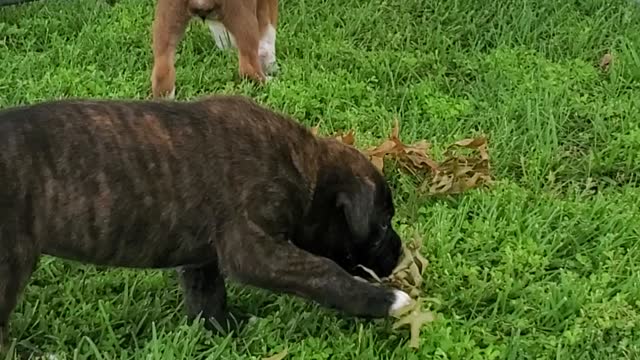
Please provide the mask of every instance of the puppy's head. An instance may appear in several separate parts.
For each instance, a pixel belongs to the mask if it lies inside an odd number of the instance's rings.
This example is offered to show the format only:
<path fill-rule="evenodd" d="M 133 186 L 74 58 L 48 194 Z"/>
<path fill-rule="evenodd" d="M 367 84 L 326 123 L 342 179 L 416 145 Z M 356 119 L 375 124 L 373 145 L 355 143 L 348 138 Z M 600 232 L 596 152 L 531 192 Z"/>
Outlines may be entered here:
<path fill-rule="evenodd" d="M 302 225 L 302 234 L 297 245 L 315 254 L 330 258 L 351 274 L 366 278 L 371 276 L 357 265 L 362 265 L 372 270 L 380 277 L 388 276 L 398 263 L 401 252 L 401 240 L 391 224 L 395 211 L 390 188 L 383 176 L 364 155 L 354 148 L 331 139 L 324 139 L 320 142 L 323 153 L 318 161 L 318 174 L 311 208 Z"/>

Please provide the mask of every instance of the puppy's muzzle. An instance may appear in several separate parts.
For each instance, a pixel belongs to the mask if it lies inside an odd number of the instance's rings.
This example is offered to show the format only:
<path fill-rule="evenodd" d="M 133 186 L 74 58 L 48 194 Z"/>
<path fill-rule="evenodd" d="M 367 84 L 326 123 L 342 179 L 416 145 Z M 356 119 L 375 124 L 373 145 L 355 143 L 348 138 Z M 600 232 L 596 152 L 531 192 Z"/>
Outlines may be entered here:
<path fill-rule="evenodd" d="M 383 243 L 384 245 L 375 251 L 375 258 L 377 259 L 379 276 L 389 276 L 399 262 L 402 250 L 402 245 L 400 237 L 394 230 L 390 229 L 386 234 Z"/>

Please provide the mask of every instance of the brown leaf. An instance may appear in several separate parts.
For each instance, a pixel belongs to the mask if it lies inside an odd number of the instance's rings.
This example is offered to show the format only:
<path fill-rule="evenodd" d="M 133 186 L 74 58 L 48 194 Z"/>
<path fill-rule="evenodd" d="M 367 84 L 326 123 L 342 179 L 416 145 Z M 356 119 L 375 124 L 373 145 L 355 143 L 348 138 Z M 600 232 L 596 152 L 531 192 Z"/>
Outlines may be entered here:
<path fill-rule="evenodd" d="M 349 132 L 343 135 L 341 134 L 336 137 L 336 139 L 348 145 L 349 145 L 353 146 L 355 143 L 355 135 L 352 129 Z"/>
<path fill-rule="evenodd" d="M 285 348 L 285 350 L 281 352 L 270 357 L 264 358 L 262 359 L 265 360 L 281 360 L 285 358 L 288 354 L 288 352 Z"/>
<path fill-rule="evenodd" d="M 605 72 L 609 70 L 609 68 L 613 61 L 613 57 L 611 53 L 606 53 L 602 58 L 599 65 L 600 69 Z"/>
<path fill-rule="evenodd" d="M 377 147 L 374 148 L 366 151 L 366 153 L 370 156 L 383 156 L 396 151 L 395 148 L 396 150 L 397 143 L 392 140 L 387 140 Z"/>
<path fill-rule="evenodd" d="M 410 329 L 410 341 L 409 346 L 413 348 L 418 348 L 419 344 L 420 336 L 419 338 L 420 330 L 424 324 L 432 322 L 436 319 L 432 312 L 429 311 L 425 312 L 421 311 L 419 303 L 417 302 L 414 309 L 407 315 L 402 318 L 394 324 L 392 328 L 396 329 L 404 325 L 409 325 Z"/>
<path fill-rule="evenodd" d="M 466 139 L 458 141 L 449 147 L 448 150 L 455 146 L 478 150 L 480 154 L 480 158 L 483 160 L 488 160 L 489 158 L 487 147 L 487 141 L 485 137 L 478 137 L 480 138 Z"/>
<path fill-rule="evenodd" d="M 430 168 L 432 169 L 437 168 L 436 162 L 432 160 L 428 154 L 430 144 L 424 140 L 412 145 L 407 145 L 401 142 L 398 136 L 399 132 L 399 126 L 396 118 L 396 123 L 388 140 L 376 147 L 371 148 L 365 151 L 369 158 L 390 156 L 396 159 L 401 167 L 414 174 L 422 170 Z"/>
<path fill-rule="evenodd" d="M 374 166 L 381 172 L 383 171 L 384 161 L 383 157 L 375 156 L 374 156 L 370 158 L 370 159 Z"/>

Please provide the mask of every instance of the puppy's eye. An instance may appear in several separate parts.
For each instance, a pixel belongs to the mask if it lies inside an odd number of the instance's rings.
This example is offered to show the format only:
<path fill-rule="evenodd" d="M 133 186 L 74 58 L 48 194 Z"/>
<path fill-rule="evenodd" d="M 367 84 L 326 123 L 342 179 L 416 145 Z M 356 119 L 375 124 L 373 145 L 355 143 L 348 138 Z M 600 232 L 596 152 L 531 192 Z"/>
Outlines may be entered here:
<path fill-rule="evenodd" d="M 381 225 L 380 226 L 380 230 L 384 232 L 387 231 L 388 227 L 388 224 L 383 224 Z"/>

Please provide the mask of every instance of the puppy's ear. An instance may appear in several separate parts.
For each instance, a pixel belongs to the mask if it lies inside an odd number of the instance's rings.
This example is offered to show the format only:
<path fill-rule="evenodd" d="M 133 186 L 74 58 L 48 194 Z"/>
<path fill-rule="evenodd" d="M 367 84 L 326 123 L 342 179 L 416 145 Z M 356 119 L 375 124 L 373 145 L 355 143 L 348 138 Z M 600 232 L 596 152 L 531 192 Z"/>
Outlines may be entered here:
<path fill-rule="evenodd" d="M 338 193 L 337 198 L 337 206 L 343 210 L 350 229 L 357 239 L 363 239 L 367 237 L 370 231 L 371 215 L 374 205 L 374 188 L 369 184 L 360 180 L 355 182 L 354 186 L 349 186 L 349 190 Z"/>

